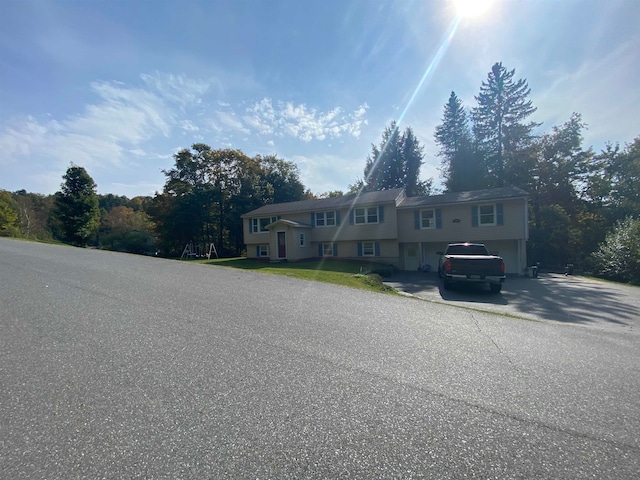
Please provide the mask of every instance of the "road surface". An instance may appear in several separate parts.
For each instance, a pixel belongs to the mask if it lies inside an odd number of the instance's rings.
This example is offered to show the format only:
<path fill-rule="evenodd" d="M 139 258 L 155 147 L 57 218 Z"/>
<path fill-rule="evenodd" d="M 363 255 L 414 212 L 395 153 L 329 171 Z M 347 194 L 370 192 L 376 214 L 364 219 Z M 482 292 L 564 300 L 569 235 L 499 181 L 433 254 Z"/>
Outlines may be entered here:
<path fill-rule="evenodd" d="M 108 252 L 0 239 L 0 478 L 78 478 L 635 478 L 640 469 L 640 342 L 636 331 L 591 329 L 570 324 L 529 321 L 405 298 L 238 270 Z"/>

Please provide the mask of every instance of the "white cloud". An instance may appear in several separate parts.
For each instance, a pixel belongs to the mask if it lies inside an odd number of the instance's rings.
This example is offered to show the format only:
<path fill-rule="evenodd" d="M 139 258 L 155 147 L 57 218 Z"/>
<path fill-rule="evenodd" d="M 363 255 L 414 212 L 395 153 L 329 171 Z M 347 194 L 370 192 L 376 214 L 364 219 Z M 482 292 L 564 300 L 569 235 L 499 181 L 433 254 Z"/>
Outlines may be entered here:
<path fill-rule="evenodd" d="M 213 142 L 214 146 L 250 149 L 257 139 L 261 145 L 275 148 L 277 138 L 291 137 L 305 143 L 348 137 L 359 138 L 363 124 L 367 124 L 366 115 L 369 107 L 365 102 L 352 111 L 345 111 L 341 106 L 319 111 L 302 103 L 275 101 L 265 97 L 250 104 L 233 104 L 211 98 L 207 82 L 190 79 L 181 75 L 156 73 L 143 76 L 136 86 L 114 81 L 95 81 L 87 88 L 93 97 L 80 112 L 63 117 L 53 118 L 49 115 L 13 117 L 0 123 L 0 165 L 20 167 L 5 169 L 13 173 L 3 176 L 3 188 L 17 184 L 19 189 L 37 182 L 50 192 L 59 186 L 60 177 L 71 161 L 87 168 L 97 182 L 102 177 L 101 191 L 105 186 L 124 187 L 124 183 L 115 181 L 117 175 L 134 177 L 133 169 L 140 170 L 146 164 L 157 162 L 158 155 L 149 152 L 162 152 L 169 142 L 196 141 Z M 213 138 L 204 134 L 213 128 L 216 134 Z M 327 177 L 334 173 L 318 165 Z M 209 111 L 211 103 L 217 107 Z M 336 188 L 345 182 L 337 182 Z"/>
<path fill-rule="evenodd" d="M 201 129 L 191 121 L 187 119 L 186 119 L 179 122 L 179 125 L 182 130 L 186 132 L 197 132 Z"/>
<path fill-rule="evenodd" d="M 209 90 L 210 83 L 205 81 L 187 78 L 186 76 L 163 73 L 157 71 L 153 74 L 143 74 L 140 76 L 147 85 L 153 88 L 163 98 L 181 105 L 190 105 L 202 103 L 202 96 Z"/>
<path fill-rule="evenodd" d="M 244 134 L 250 133 L 249 129 L 245 127 L 241 120 L 236 117 L 235 113 L 231 112 L 217 111 L 215 113 L 216 119 L 214 122 L 214 128 L 219 131 L 226 131 L 228 130 L 240 132 Z"/>
<path fill-rule="evenodd" d="M 171 110 L 158 96 L 151 92 L 136 88 L 128 88 L 114 82 L 95 82 L 90 86 L 100 101 L 86 106 L 84 112 L 59 121 L 49 119 L 39 120 L 32 116 L 20 119 L 13 119 L 0 135 L 0 148 L 7 153 L 6 158 L 10 162 L 15 162 L 24 157 L 31 156 L 53 159 L 56 164 L 67 164 L 71 161 L 87 167 L 106 164 L 119 165 L 123 159 L 123 153 L 155 136 L 169 137 L 174 121 Z"/>
<path fill-rule="evenodd" d="M 309 142 L 313 140 L 322 141 L 328 138 L 338 138 L 346 134 L 350 135 L 356 138 L 360 137 L 362 125 L 367 123 L 364 117 L 368 108 L 366 102 L 350 114 L 344 114 L 342 108 L 336 107 L 326 112 L 320 112 L 303 104 L 295 104 L 291 102 L 277 102 L 274 107 L 272 100 L 267 97 L 246 108 L 246 113 L 242 118 L 246 125 L 263 135 L 291 136 L 305 142 Z"/>

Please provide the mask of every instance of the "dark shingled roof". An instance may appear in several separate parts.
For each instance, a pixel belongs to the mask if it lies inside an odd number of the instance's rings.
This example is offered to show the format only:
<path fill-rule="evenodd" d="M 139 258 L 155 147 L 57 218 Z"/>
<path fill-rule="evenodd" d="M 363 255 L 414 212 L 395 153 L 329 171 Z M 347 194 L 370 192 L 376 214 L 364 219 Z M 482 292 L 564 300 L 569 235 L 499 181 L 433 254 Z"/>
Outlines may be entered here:
<path fill-rule="evenodd" d="M 276 215 L 286 213 L 310 211 L 328 210 L 349 207 L 356 205 L 364 205 L 386 203 L 398 203 L 404 195 L 404 189 L 399 188 L 397 189 L 387 190 L 363 193 L 359 195 L 355 194 L 346 195 L 338 197 L 332 197 L 266 205 L 245 214 L 241 217 L 248 217 Z"/>
<path fill-rule="evenodd" d="M 438 195 L 414 197 L 405 197 L 398 206 L 399 209 L 412 208 L 424 206 L 431 206 L 461 203 L 473 203 L 506 199 L 527 197 L 528 193 L 524 190 L 517 187 L 509 186 L 500 188 L 461 192 L 454 192 Z"/>

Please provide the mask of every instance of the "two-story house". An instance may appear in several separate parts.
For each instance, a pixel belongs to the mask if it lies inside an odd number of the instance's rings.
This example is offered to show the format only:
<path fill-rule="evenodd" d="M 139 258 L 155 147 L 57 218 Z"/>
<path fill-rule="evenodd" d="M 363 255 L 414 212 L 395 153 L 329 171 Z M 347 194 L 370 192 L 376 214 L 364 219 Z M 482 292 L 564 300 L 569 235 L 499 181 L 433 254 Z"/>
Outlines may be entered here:
<path fill-rule="evenodd" d="M 387 190 L 320 199 L 266 205 L 243 215 L 244 236 L 248 257 L 292 261 L 318 257 L 331 257 L 347 259 L 363 259 L 392 264 L 404 270 L 416 270 L 426 264 L 437 266 L 438 254 L 448 243 L 466 241 L 485 243 L 490 251 L 503 257 L 509 274 L 522 274 L 526 266 L 526 242 L 528 238 L 528 193 L 514 186 L 494 189 L 407 198 L 404 189 Z"/>

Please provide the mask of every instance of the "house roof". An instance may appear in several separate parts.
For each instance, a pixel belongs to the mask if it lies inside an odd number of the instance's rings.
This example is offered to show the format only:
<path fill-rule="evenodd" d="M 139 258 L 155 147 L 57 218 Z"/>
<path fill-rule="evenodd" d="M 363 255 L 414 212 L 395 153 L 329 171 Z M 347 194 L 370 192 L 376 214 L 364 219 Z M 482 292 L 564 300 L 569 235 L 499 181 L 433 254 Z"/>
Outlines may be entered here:
<path fill-rule="evenodd" d="M 510 186 L 500 188 L 461 192 L 452 192 L 438 195 L 414 197 L 405 197 L 398 206 L 399 209 L 413 208 L 424 206 L 432 206 L 465 203 L 473 203 L 506 199 L 519 198 L 525 198 L 529 195 L 526 191 L 518 187 Z"/>
<path fill-rule="evenodd" d="M 404 188 L 395 189 L 346 195 L 336 197 L 332 197 L 266 205 L 242 215 L 242 217 L 254 216 L 264 216 L 288 213 L 310 211 L 328 210 L 347 207 L 351 207 L 355 205 L 363 205 L 387 203 L 396 203 L 400 202 L 404 196 Z"/>

